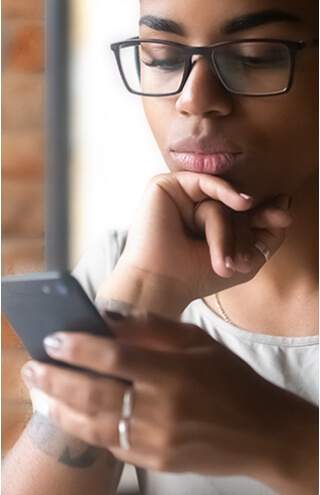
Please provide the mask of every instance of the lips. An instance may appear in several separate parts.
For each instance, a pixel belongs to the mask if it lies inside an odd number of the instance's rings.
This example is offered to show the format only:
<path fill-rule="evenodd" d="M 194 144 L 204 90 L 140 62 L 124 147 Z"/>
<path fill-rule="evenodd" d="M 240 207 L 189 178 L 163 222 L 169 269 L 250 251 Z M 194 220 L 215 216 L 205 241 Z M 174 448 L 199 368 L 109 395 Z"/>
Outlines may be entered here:
<path fill-rule="evenodd" d="M 244 152 L 231 143 L 220 137 L 213 140 L 211 135 L 200 138 L 193 137 L 180 140 L 171 146 L 170 153 L 170 157 L 175 163 L 178 169 L 187 171 L 217 175 L 223 175 L 235 167 L 239 166 L 244 158 Z"/>

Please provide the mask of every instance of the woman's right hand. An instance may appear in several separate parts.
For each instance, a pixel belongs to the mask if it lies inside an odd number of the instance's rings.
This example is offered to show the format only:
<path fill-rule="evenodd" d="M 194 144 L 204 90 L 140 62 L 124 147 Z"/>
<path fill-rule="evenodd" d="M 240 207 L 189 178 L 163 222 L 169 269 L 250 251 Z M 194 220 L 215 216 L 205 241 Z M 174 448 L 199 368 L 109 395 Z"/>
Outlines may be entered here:
<path fill-rule="evenodd" d="M 194 299 L 207 296 L 251 279 L 258 272 L 265 262 L 265 258 L 255 246 L 259 241 L 271 255 L 279 248 L 284 238 L 286 228 L 293 220 L 288 212 L 289 196 L 282 195 L 255 207 L 253 198 L 240 193 L 224 180 L 218 177 L 188 172 L 179 172 L 155 176 L 149 183 L 139 208 L 129 232 L 125 250 L 115 270 L 115 276 L 134 271 L 138 278 L 141 273 L 141 279 L 150 278 L 170 287 L 170 299 L 176 295 L 184 300 L 184 307 Z M 110 281 L 100 288 L 99 297 L 110 297 L 109 291 Z"/>

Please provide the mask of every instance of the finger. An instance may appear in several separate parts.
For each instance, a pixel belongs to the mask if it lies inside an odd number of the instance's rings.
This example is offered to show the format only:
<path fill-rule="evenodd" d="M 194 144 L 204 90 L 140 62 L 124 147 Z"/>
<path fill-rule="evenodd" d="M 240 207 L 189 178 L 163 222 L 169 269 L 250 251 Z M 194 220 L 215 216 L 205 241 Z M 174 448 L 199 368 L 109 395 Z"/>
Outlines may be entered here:
<path fill-rule="evenodd" d="M 180 172 L 169 174 L 161 174 L 150 180 L 148 191 L 154 193 L 154 187 L 160 192 L 167 194 L 173 202 L 175 202 L 181 214 L 184 223 L 188 228 L 193 229 L 193 212 L 195 204 L 209 198 L 218 201 L 235 210 L 242 211 L 246 210 L 252 207 L 253 199 L 249 196 L 238 192 L 227 182 L 223 179 L 205 174 L 200 174 L 188 172 Z"/>
<path fill-rule="evenodd" d="M 252 214 L 251 223 L 252 227 L 264 229 L 273 228 L 285 228 L 289 226 L 292 222 L 292 215 L 289 210 L 290 205 L 291 201 L 289 196 L 285 195 L 280 195 L 270 201 L 266 204 L 264 204 L 257 208 L 252 210 Z"/>
<path fill-rule="evenodd" d="M 261 229 L 276 228 L 285 228 L 291 225 L 293 219 L 291 214 L 289 213 L 274 207 L 268 207 L 268 208 L 255 212 L 252 216 L 251 225 L 252 227 Z"/>
<path fill-rule="evenodd" d="M 254 239 L 252 230 L 251 230 L 247 215 L 245 214 L 238 214 L 234 219 L 234 225 L 233 225 L 235 241 L 234 260 L 235 267 L 236 271 L 242 273 L 246 274 L 251 273 L 253 266 L 252 253 L 254 246 Z"/>
<path fill-rule="evenodd" d="M 285 237 L 285 229 L 281 228 L 282 229 L 253 229 L 254 245 L 252 252 L 252 269 L 249 274 L 244 274 L 236 272 L 233 277 L 233 281 L 234 285 L 242 284 L 250 280 L 262 269 L 265 264 L 269 262 L 281 246 Z M 224 284 L 224 280 L 222 278 L 221 291 L 229 288 L 227 280 Z"/>
<path fill-rule="evenodd" d="M 195 202 L 202 201 L 203 199 L 210 198 L 221 202 L 232 209 L 239 211 L 245 211 L 252 207 L 253 198 L 241 192 L 239 192 L 229 183 L 222 178 L 206 174 L 200 174 L 188 172 L 179 172 L 174 174 L 176 179 L 187 194 Z"/>
<path fill-rule="evenodd" d="M 232 276 L 235 270 L 233 261 L 234 241 L 232 223 L 229 209 L 217 201 L 205 201 L 197 208 L 194 214 L 194 221 L 199 229 L 204 229 L 209 249 L 212 269 L 221 277 L 228 278 Z"/>
<path fill-rule="evenodd" d="M 201 328 L 194 325 L 165 319 L 157 315 L 139 311 L 129 318 L 119 318 L 119 314 L 104 314 L 118 341 L 123 342 L 129 345 L 158 350 L 161 351 L 182 351 L 191 347 L 194 348 L 215 343 L 209 335 Z"/>
<path fill-rule="evenodd" d="M 262 264 L 267 263 L 283 243 L 285 236 L 285 229 L 280 228 L 278 229 L 255 229 L 255 245 L 254 256 L 256 260 L 259 259 Z"/>
<path fill-rule="evenodd" d="M 128 438 L 130 445 L 130 451 L 125 450 L 120 447 L 119 430 L 120 415 L 116 418 L 104 413 L 94 416 L 89 416 L 82 412 L 72 408 L 62 402 L 52 398 L 37 389 L 33 389 L 32 393 L 36 411 L 47 418 L 53 423 L 68 434 L 90 445 L 101 448 L 106 448 L 112 452 L 119 460 L 139 466 L 151 469 L 157 469 L 159 466 L 159 448 L 162 444 L 163 428 L 158 426 L 148 419 L 144 420 L 136 419 L 133 415 L 130 419 L 128 431 Z"/>
<path fill-rule="evenodd" d="M 81 411 L 74 409 L 63 402 L 51 397 L 40 390 L 32 389 L 31 394 L 35 411 L 46 417 L 64 431 L 73 436 L 91 445 L 105 448 L 109 445 L 118 445 L 118 439 L 115 433 L 115 425 L 117 421 L 112 416 L 102 412 L 93 416 L 88 415 Z"/>
<path fill-rule="evenodd" d="M 118 413 L 119 409 L 121 408 L 124 394 L 128 388 L 128 384 L 124 382 L 100 376 L 96 374 L 93 376 L 86 373 L 81 373 L 76 371 L 63 369 L 53 366 L 43 364 L 38 362 L 33 361 L 26 364 L 21 370 L 22 378 L 29 388 L 35 388 L 40 390 L 52 397 L 62 401 L 66 404 L 88 414 L 93 414 L 100 410 L 106 410 L 110 413 Z"/>
<path fill-rule="evenodd" d="M 45 339 L 44 344 L 47 353 L 52 357 L 75 366 L 120 379 L 128 381 L 155 382 L 162 383 L 166 378 L 167 374 L 162 373 L 165 368 L 169 374 L 174 372 L 174 361 L 170 353 L 161 352 L 144 348 L 135 347 L 110 339 L 102 337 L 96 337 L 84 334 L 68 333 L 59 332 Z"/>

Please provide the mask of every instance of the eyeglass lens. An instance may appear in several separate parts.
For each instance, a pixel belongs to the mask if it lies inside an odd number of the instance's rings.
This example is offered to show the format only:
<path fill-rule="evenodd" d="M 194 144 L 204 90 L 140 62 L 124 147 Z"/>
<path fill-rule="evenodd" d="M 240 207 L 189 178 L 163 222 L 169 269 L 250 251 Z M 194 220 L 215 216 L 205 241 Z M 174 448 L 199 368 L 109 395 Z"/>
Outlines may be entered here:
<path fill-rule="evenodd" d="M 286 45 L 275 42 L 242 42 L 231 44 L 222 45 L 212 50 L 212 60 L 215 70 L 224 86 L 230 91 L 242 94 L 273 94 L 285 91 L 288 85 L 290 76 L 290 51 Z M 151 95 L 157 95 L 175 93 L 180 89 L 189 59 L 184 49 L 173 45 L 148 42 L 141 42 L 136 44 L 122 46 L 120 50 L 120 59 L 123 73 L 130 88 L 135 92 Z"/>

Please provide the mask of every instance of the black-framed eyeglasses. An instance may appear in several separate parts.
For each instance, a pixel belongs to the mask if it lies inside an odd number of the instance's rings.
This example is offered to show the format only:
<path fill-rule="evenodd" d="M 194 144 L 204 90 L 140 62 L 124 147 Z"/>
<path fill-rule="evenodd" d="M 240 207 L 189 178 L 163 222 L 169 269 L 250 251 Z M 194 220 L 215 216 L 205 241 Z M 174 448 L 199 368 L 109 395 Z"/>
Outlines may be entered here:
<path fill-rule="evenodd" d="M 272 39 L 252 39 L 222 42 L 206 47 L 194 47 L 172 42 L 155 39 L 145 39 L 133 38 L 128 40 L 112 44 L 111 48 L 114 52 L 120 73 L 126 88 L 132 93 L 139 95 L 152 97 L 171 96 L 181 92 L 196 61 L 195 56 L 205 57 L 211 69 L 226 90 L 235 94 L 249 96 L 268 96 L 286 93 L 292 86 L 296 53 L 300 50 L 319 45 L 319 39 L 297 42 Z"/>

